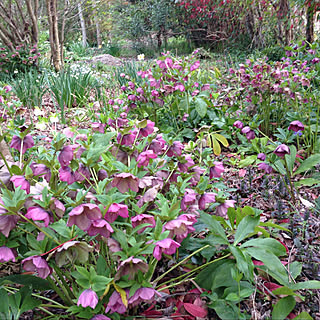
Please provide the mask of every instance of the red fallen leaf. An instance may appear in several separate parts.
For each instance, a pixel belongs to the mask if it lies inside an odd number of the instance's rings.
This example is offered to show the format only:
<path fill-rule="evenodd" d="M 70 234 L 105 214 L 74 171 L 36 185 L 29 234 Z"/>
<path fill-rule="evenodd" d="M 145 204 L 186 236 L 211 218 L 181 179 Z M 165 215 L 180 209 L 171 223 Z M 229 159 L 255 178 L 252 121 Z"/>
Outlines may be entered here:
<path fill-rule="evenodd" d="M 288 217 L 287 219 L 283 219 L 278 221 L 279 224 L 286 223 L 290 223 L 290 219 Z"/>
<path fill-rule="evenodd" d="M 203 308 L 190 303 L 184 303 L 184 307 L 188 313 L 189 312 L 192 315 L 196 317 L 198 317 L 202 318 L 206 317 L 208 312 Z"/>
<path fill-rule="evenodd" d="M 272 282 L 266 282 L 265 281 L 264 286 L 271 291 L 275 290 L 281 287 L 282 287 L 282 286 Z"/>
<path fill-rule="evenodd" d="M 240 169 L 238 173 L 239 175 L 239 177 L 244 177 L 246 174 L 247 170 L 245 169 Z"/>

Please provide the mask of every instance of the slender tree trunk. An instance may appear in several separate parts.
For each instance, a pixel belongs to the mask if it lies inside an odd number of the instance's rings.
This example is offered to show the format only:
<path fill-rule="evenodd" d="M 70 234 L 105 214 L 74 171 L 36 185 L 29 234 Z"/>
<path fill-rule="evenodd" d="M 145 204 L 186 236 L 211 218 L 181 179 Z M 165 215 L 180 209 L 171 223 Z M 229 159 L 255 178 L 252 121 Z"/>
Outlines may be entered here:
<path fill-rule="evenodd" d="M 78 3 L 78 9 L 80 22 L 82 34 L 82 43 L 83 47 L 86 47 L 87 43 L 86 27 L 85 22 L 83 16 L 81 5 L 82 4 Z"/>
<path fill-rule="evenodd" d="M 97 15 L 96 4 L 95 0 L 93 0 L 93 5 L 92 3 L 94 10 L 94 19 L 96 27 L 97 44 L 98 48 L 101 48 L 102 46 L 102 42 L 100 28 L 99 20 Z"/>
<path fill-rule="evenodd" d="M 60 71 L 62 67 L 62 63 L 60 55 L 59 37 L 58 30 L 57 4 L 57 0 L 46 0 L 48 16 L 49 28 L 49 34 L 51 51 L 51 55 L 54 67 L 56 71 Z"/>
<path fill-rule="evenodd" d="M 307 3 L 306 10 L 306 20 L 307 18 L 306 27 L 306 38 L 307 42 L 311 44 L 312 43 L 314 42 L 314 22 L 315 10 L 315 6 L 314 1 L 311 1 Z"/>
<path fill-rule="evenodd" d="M 31 0 L 26 0 L 27 9 L 32 22 L 32 36 L 31 34 L 32 42 L 35 45 L 39 44 L 38 43 L 39 34 L 38 23 L 38 14 L 39 4 L 39 0 L 34 0 L 34 5 L 32 6 Z"/>

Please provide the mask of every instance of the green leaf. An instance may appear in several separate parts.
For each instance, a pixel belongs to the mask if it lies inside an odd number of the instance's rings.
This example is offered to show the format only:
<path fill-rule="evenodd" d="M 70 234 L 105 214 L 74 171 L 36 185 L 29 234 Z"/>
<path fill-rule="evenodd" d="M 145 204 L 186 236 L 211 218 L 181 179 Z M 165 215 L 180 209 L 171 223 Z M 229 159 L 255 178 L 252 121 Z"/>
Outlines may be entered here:
<path fill-rule="evenodd" d="M 223 239 L 225 244 L 229 244 L 229 242 L 225 231 L 219 222 L 212 216 L 206 213 L 201 213 L 200 216 L 200 221 L 204 223 L 212 233 L 219 236 Z"/>
<path fill-rule="evenodd" d="M 272 167 L 274 167 L 276 170 L 277 171 L 281 174 L 284 175 L 286 175 L 286 170 L 281 160 L 277 160 Z"/>
<path fill-rule="evenodd" d="M 290 148 L 290 154 L 286 154 L 285 157 L 285 158 L 287 162 L 288 168 L 291 174 L 292 174 L 296 158 L 297 151 L 295 146 L 293 145 L 292 145 L 288 148 Z"/>
<path fill-rule="evenodd" d="M 285 286 L 278 288 L 274 290 L 272 290 L 272 293 L 276 295 L 285 295 L 298 296 L 295 292 L 295 291 Z"/>
<path fill-rule="evenodd" d="M 294 308 L 296 303 L 296 302 L 293 296 L 290 296 L 280 299 L 274 307 L 272 313 L 272 319 L 275 320 L 284 320 Z"/>
<path fill-rule="evenodd" d="M 304 178 L 306 179 L 302 179 L 298 181 L 294 182 L 295 187 L 304 186 L 312 186 L 312 185 L 320 183 L 320 180 L 319 179 L 309 178 Z"/>
<path fill-rule="evenodd" d="M 295 320 L 313 320 L 313 318 L 306 312 L 301 312 L 298 316 L 293 319 Z"/>
<path fill-rule="evenodd" d="M 223 135 L 215 133 L 214 136 L 219 142 L 221 142 L 224 147 L 228 147 L 229 145 L 228 141 L 227 140 Z"/>
<path fill-rule="evenodd" d="M 246 216 L 246 217 L 242 219 L 237 228 L 235 235 L 234 245 L 236 245 L 248 236 L 254 232 L 255 227 L 259 224 L 260 218 L 261 217 L 256 217 Z"/>
<path fill-rule="evenodd" d="M 277 224 L 270 222 L 260 222 L 259 226 L 260 225 L 261 226 L 265 226 L 279 229 L 280 230 L 287 231 L 285 232 L 290 232 L 290 230 Z"/>
<path fill-rule="evenodd" d="M 8 283 L 12 283 L 17 284 L 15 283 L 21 284 L 27 286 L 32 286 L 33 289 L 40 290 L 50 290 L 51 286 L 47 280 L 34 276 L 30 275 L 26 275 L 18 274 L 16 275 L 11 275 L 4 277 L 3 276 L 0 280 L 0 285 L 2 285 Z"/>
<path fill-rule="evenodd" d="M 320 154 L 316 154 L 312 155 L 302 162 L 298 169 L 294 172 L 294 175 L 296 175 L 306 171 L 310 169 L 317 164 L 320 163 Z"/>
<path fill-rule="evenodd" d="M 240 246 L 240 248 L 253 247 L 261 248 L 269 251 L 273 253 L 277 256 L 281 256 L 286 254 L 286 250 L 284 246 L 278 241 L 272 238 L 256 238 L 258 239 L 254 239 L 247 241 Z"/>
<path fill-rule="evenodd" d="M 112 278 L 108 278 L 100 275 L 96 275 L 91 279 L 92 283 L 92 289 L 95 291 L 100 291 L 105 290 L 108 284 L 113 280 Z"/>
<path fill-rule="evenodd" d="M 293 284 L 290 284 L 289 287 L 293 290 L 300 290 L 304 289 L 319 290 L 320 288 L 320 281 L 315 280 L 311 280 L 309 281 L 301 282 Z"/>
<path fill-rule="evenodd" d="M 195 109 L 201 118 L 205 117 L 207 113 L 207 103 L 202 99 L 198 97 L 195 100 Z"/>
<path fill-rule="evenodd" d="M 252 164 L 256 161 L 256 156 L 254 155 L 250 155 L 252 156 L 246 156 L 244 160 L 243 158 L 240 162 L 239 160 L 238 167 L 241 168 L 246 167 Z"/>
<path fill-rule="evenodd" d="M 239 270 L 239 271 L 243 273 L 248 280 L 253 280 L 253 271 L 254 267 L 252 262 L 250 258 L 241 251 L 241 249 L 232 245 L 229 246 L 229 247 L 232 254 L 236 259 L 237 263 L 237 267 Z"/>

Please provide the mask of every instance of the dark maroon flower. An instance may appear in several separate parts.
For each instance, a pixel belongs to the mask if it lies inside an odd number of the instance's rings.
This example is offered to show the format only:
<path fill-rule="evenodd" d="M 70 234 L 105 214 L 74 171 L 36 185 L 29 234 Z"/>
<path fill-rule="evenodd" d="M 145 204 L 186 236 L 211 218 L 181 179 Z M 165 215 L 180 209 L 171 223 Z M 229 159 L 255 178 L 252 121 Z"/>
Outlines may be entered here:
<path fill-rule="evenodd" d="M 163 153 L 166 142 L 163 138 L 161 134 L 158 134 L 156 138 L 152 140 L 152 141 L 149 146 L 149 150 L 153 150 L 155 152 L 153 153 L 159 154 Z"/>
<path fill-rule="evenodd" d="M 51 174 L 50 169 L 43 164 L 38 164 L 34 162 L 30 165 L 30 167 L 34 175 L 37 176 L 43 176 L 47 182 L 49 182 L 51 177 Z"/>
<path fill-rule="evenodd" d="M 129 188 L 130 189 L 135 192 L 138 192 L 139 188 L 139 179 L 133 175 L 129 173 L 122 173 L 115 175 L 115 176 L 111 184 L 113 188 L 114 187 L 117 187 L 120 192 L 123 193 L 128 192 Z"/>
<path fill-rule="evenodd" d="M 29 134 L 25 136 L 23 140 L 22 150 L 22 154 L 24 154 L 25 153 L 27 149 L 32 148 L 34 145 L 34 141 L 31 135 L 29 135 Z M 21 150 L 21 146 L 22 142 L 21 138 L 15 135 L 14 135 L 11 142 L 10 147 L 20 152 Z"/>
<path fill-rule="evenodd" d="M 33 272 L 37 272 L 37 273 L 41 278 L 46 279 L 52 272 L 52 270 L 45 259 L 39 256 L 32 256 L 22 260 L 22 266 L 24 270 Z"/>
<path fill-rule="evenodd" d="M 62 168 L 69 166 L 73 158 L 73 155 L 74 147 L 70 145 L 66 145 L 68 146 L 63 147 L 58 156 L 58 160 Z"/>
<path fill-rule="evenodd" d="M 73 184 L 76 180 L 75 179 L 74 173 L 71 169 L 70 167 L 61 167 L 59 170 L 59 177 L 61 181 L 64 181 L 68 183 L 68 185 L 69 185 Z"/>
<path fill-rule="evenodd" d="M 181 161 L 178 164 L 178 166 L 179 170 L 183 172 L 187 172 L 189 168 L 195 165 L 195 164 L 191 156 L 192 155 L 184 155 L 183 154 L 182 159 L 178 159 Z"/>
<path fill-rule="evenodd" d="M 179 141 L 174 141 L 172 145 L 173 146 L 170 146 L 167 152 L 167 156 L 170 157 L 177 156 L 181 156 L 182 152 L 183 148 L 184 150 L 184 145 Z"/>
<path fill-rule="evenodd" d="M 114 278 L 115 280 L 119 280 L 122 276 L 129 275 L 128 279 L 130 280 L 134 279 L 134 275 L 138 272 L 138 270 L 142 271 L 143 273 L 147 273 L 148 269 L 148 264 L 140 259 L 139 259 L 132 256 L 127 259 L 121 262 L 116 273 Z"/>
<path fill-rule="evenodd" d="M 146 137 L 154 132 L 154 127 L 155 123 L 149 120 L 147 120 L 147 124 L 146 127 L 140 129 L 138 138 L 142 137 Z"/>
<path fill-rule="evenodd" d="M 271 166 L 266 163 L 263 162 L 258 164 L 258 168 L 261 170 L 264 170 L 267 174 L 268 172 L 268 174 L 272 172 L 272 170 L 273 170 Z"/>
<path fill-rule="evenodd" d="M 241 131 L 244 135 L 245 133 L 248 140 L 253 140 L 255 138 L 255 134 L 253 130 L 248 126 L 244 127 Z"/>
<path fill-rule="evenodd" d="M 74 172 L 74 177 L 75 181 L 80 182 L 84 181 L 85 180 L 89 180 L 90 176 L 90 172 L 88 168 L 86 167 L 81 163 L 80 164 L 78 170 Z"/>
<path fill-rule="evenodd" d="M 275 154 L 280 157 L 284 157 L 286 153 L 287 154 L 290 154 L 290 150 L 288 146 L 284 144 L 280 144 L 282 145 L 277 146 L 275 150 L 274 151 Z"/>
<path fill-rule="evenodd" d="M 291 122 L 288 128 L 288 130 L 291 130 L 295 132 L 302 131 L 304 131 L 305 127 L 304 126 L 300 121 L 296 120 Z"/>

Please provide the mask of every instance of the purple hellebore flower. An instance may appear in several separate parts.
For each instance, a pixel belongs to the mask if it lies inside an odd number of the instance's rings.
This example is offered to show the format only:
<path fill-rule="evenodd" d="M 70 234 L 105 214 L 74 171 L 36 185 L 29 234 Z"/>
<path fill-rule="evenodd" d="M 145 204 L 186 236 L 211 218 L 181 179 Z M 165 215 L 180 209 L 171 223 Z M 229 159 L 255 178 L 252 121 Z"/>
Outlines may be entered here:
<path fill-rule="evenodd" d="M 258 164 L 258 168 L 261 170 L 263 170 L 267 173 L 270 174 L 272 171 L 273 170 L 271 166 L 266 163 L 263 162 Z"/>
<path fill-rule="evenodd" d="M 97 314 L 99 315 L 96 315 L 89 320 L 111 320 L 110 318 L 102 314 Z"/>
<path fill-rule="evenodd" d="M 80 305 L 85 308 L 89 306 L 90 307 L 93 309 L 95 309 L 96 305 L 97 305 L 99 300 L 97 294 L 91 289 L 85 289 L 81 294 L 78 299 L 77 306 L 81 306 Z"/>
<path fill-rule="evenodd" d="M 137 166 L 139 167 L 143 167 L 148 165 L 150 159 L 156 159 L 157 157 L 157 156 L 152 150 L 148 150 L 140 153 L 137 158 Z"/>
<path fill-rule="evenodd" d="M 158 134 L 156 138 L 152 140 L 152 141 L 149 146 L 149 150 L 153 150 L 155 152 L 153 153 L 159 154 L 163 153 L 166 142 L 163 138 L 161 134 Z"/>
<path fill-rule="evenodd" d="M 34 162 L 30 165 L 30 167 L 32 170 L 34 176 L 43 176 L 47 182 L 49 182 L 51 177 L 51 173 L 49 168 L 43 164 L 38 164 Z"/>
<path fill-rule="evenodd" d="M 139 259 L 132 256 L 127 259 L 121 262 L 116 273 L 114 278 L 115 280 L 119 280 L 122 276 L 129 275 L 128 279 L 130 280 L 134 279 L 134 275 L 138 272 L 138 270 L 142 271 L 143 273 L 147 273 L 148 269 L 148 264 L 140 259 Z"/>
<path fill-rule="evenodd" d="M 129 216 L 128 212 L 128 208 L 127 206 L 123 204 L 122 204 L 115 203 L 111 204 L 107 211 L 105 218 L 108 222 L 112 223 L 116 220 L 118 216 L 120 216 L 124 218 L 128 218 Z"/>
<path fill-rule="evenodd" d="M 138 234 L 140 234 L 147 228 L 154 228 L 156 224 L 155 221 L 154 217 L 152 215 L 144 214 L 140 214 L 131 218 L 132 227 L 135 228 L 139 225 L 148 223 L 150 225 L 138 230 Z"/>
<path fill-rule="evenodd" d="M 0 247 L 0 263 L 2 263 L 6 262 L 11 261 L 15 262 L 16 261 L 14 252 L 13 251 L 13 250 L 5 246 L 1 246 L 3 247 Z"/>
<path fill-rule="evenodd" d="M 278 156 L 280 157 L 284 157 L 286 153 L 287 154 L 290 154 L 290 150 L 288 146 L 284 144 L 280 144 L 282 145 L 277 146 L 273 153 L 274 153 Z"/>
<path fill-rule="evenodd" d="M 94 236 L 98 234 L 106 238 L 108 238 L 110 237 L 110 233 L 113 233 L 114 231 L 110 224 L 105 220 L 103 219 L 92 220 L 90 227 L 86 231 L 89 236 Z"/>
<path fill-rule="evenodd" d="M 126 312 L 127 308 L 124 304 L 119 293 L 116 291 L 114 291 L 110 297 L 108 302 L 107 307 L 105 311 L 106 313 L 110 312 L 111 313 L 117 313 L 122 314 Z M 127 290 L 126 289 L 126 294 L 128 300 L 129 295 L 129 291 Z"/>
<path fill-rule="evenodd" d="M 67 167 L 70 163 L 72 161 L 73 157 L 74 146 L 68 145 L 63 147 L 58 156 L 58 160 L 62 168 Z"/>
<path fill-rule="evenodd" d="M 175 253 L 178 247 L 179 249 L 180 245 L 178 242 L 177 242 L 169 238 L 167 238 L 156 242 L 155 247 L 153 252 L 153 256 L 159 261 L 161 260 L 162 254 L 163 253 L 169 255 L 171 255 Z"/>
<path fill-rule="evenodd" d="M 50 217 L 48 212 L 46 212 L 43 208 L 35 206 L 31 206 L 33 207 L 29 207 L 25 216 L 26 218 L 31 219 L 34 221 L 44 221 L 44 226 L 47 227 L 48 227 L 50 221 Z"/>
<path fill-rule="evenodd" d="M 5 91 L 7 93 L 11 91 L 12 91 L 12 87 L 9 85 L 4 86 L 3 88 Z"/>
<path fill-rule="evenodd" d="M 198 203 L 200 211 L 201 210 L 205 210 L 206 208 L 207 203 L 211 203 L 216 201 L 215 200 L 216 194 L 214 193 L 204 193 L 199 199 Z"/>
<path fill-rule="evenodd" d="M 255 134 L 253 130 L 248 126 L 243 127 L 241 131 L 244 135 L 245 133 L 248 140 L 253 140 L 255 138 Z"/>
<path fill-rule="evenodd" d="M 192 227 L 194 223 L 193 222 L 186 219 L 181 219 L 178 217 L 177 219 L 169 221 L 164 225 L 164 229 L 170 231 L 169 237 L 173 238 L 173 236 L 176 236 L 176 240 L 179 244 L 180 243 L 187 237 L 189 233 L 190 233 L 196 230 Z"/>
<path fill-rule="evenodd" d="M 89 168 L 85 167 L 81 162 L 78 169 L 78 170 L 74 172 L 74 177 L 75 181 L 80 182 L 84 181 L 85 180 L 89 180 L 90 176 L 90 173 Z"/>
<path fill-rule="evenodd" d="M 135 90 L 135 84 L 131 81 L 129 81 L 128 84 L 129 88 L 133 90 L 134 88 Z"/>
<path fill-rule="evenodd" d="M 52 272 L 52 270 L 45 259 L 39 256 L 32 256 L 22 260 L 22 266 L 24 270 L 33 272 L 37 272 L 37 273 L 41 278 L 46 279 Z"/>
<path fill-rule="evenodd" d="M 180 159 L 180 162 L 178 163 L 178 167 L 181 172 L 187 172 L 189 167 L 191 167 L 195 165 L 195 164 L 191 156 L 192 155 L 184 155 L 181 157 L 185 159 Z"/>
<path fill-rule="evenodd" d="M 154 132 L 154 129 L 155 123 L 149 120 L 147 120 L 147 124 L 146 127 L 140 129 L 138 138 L 142 137 L 146 137 Z"/>
<path fill-rule="evenodd" d="M 241 129 L 245 126 L 244 125 L 240 120 L 238 120 L 234 122 L 233 125 L 235 127 L 239 129 Z"/>
<path fill-rule="evenodd" d="M 296 120 L 291 122 L 288 128 L 288 130 L 291 130 L 295 132 L 302 131 L 304 131 L 305 127 L 304 126 L 300 121 Z"/>
<path fill-rule="evenodd" d="M 225 217 L 227 216 L 227 212 L 229 207 L 234 207 L 234 205 L 236 201 L 234 200 L 225 200 L 224 203 L 220 204 L 216 209 L 216 214 L 219 216 Z"/>
<path fill-rule="evenodd" d="M 181 209 L 184 211 L 188 210 L 187 209 L 187 205 L 193 205 L 196 201 L 196 196 L 197 196 L 196 192 L 192 189 L 185 188 L 185 194 L 183 198 L 182 197 L 181 205 Z"/>
<path fill-rule="evenodd" d="M 117 142 L 122 145 L 127 146 L 132 146 L 136 138 L 137 133 L 134 131 L 128 134 L 122 135 L 120 132 L 117 137 Z"/>
<path fill-rule="evenodd" d="M 32 148 L 34 145 L 34 141 L 31 135 L 30 136 L 29 134 L 24 137 L 23 142 L 22 141 L 20 137 L 15 135 L 12 138 L 12 140 L 10 146 L 11 148 L 15 149 L 20 152 L 21 150 L 21 144 L 23 144 L 22 147 L 22 153 L 23 155 L 26 151 L 28 149 Z"/>
<path fill-rule="evenodd" d="M 201 91 L 211 90 L 210 89 L 210 84 L 205 84 L 201 87 Z"/>
<path fill-rule="evenodd" d="M 189 180 L 190 184 L 194 186 L 197 185 L 200 180 L 201 176 L 205 171 L 205 169 L 203 169 L 198 166 L 195 166 L 191 168 L 189 172 L 193 174 L 192 178 Z"/>
<path fill-rule="evenodd" d="M 92 124 L 91 122 L 91 127 L 93 131 L 97 132 L 104 133 L 104 132 L 106 125 L 106 124 L 101 123 L 97 122 L 93 122 Z"/>
<path fill-rule="evenodd" d="M 142 288 L 137 289 L 137 290 L 133 295 L 133 296 L 129 298 L 128 303 L 131 306 L 129 307 L 134 307 L 139 305 L 144 302 L 146 303 L 150 303 L 155 300 L 156 296 L 160 296 L 162 295 L 153 288 L 142 287 Z"/>
<path fill-rule="evenodd" d="M 184 150 L 184 145 L 179 141 L 174 141 L 172 145 L 173 146 L 170 146 L 167 152 L 167 156 L 170 157 L 177 156 L 181 156 L 182 152 L 183 148 Z"/>
<path fill-rule="evenodd" d="M 30 192 L 30 184 L 28 180 L 26 180 L 24 176 L 14 175 L 10 178 L 10 180 L 13 184 L 15 188 L 18 188 L 20 186 L 22 190 L 25 190 L 28 195 Z"/>
<path fill-rule="evenodd" d="M 191 65 L 190 68 L 190 72 L 191 72 L 199 68 L 200 66 L 200 61 L 199 60 L 195 62 L 193 62 L 195 63 Z"/>
<path fill-rule="evenodd" d="M 183 84 L 177 83 L 179 84 L 176 84 L 174 88 L 177 92 L 178 89 L 180 92 L 184 92 L 185 90 L 185 88 Z"/>
<path fill-rule="evenodd" d="M 53 199 L 52 203 L 50 205 L 50 210 L 55 213 L 58 217 L 62 218 L 65 212 L 65 208 L 62 202 L 56 199 Z"/>
<path fill-rule="evenodd" d="M 262 161 L 264 161 L 266 159 L 266 155 L 264 153 L 260 153 L 257 155 L 257 159 L 258 159 Z"/>
<path fill-rule="evenodd" d="M 67 226 L 77 225 L 81 230 L 86 231 L 91 225 L 92 221 L 97 220 L 102 218 L 102 214 L 100 209 L 97 205 L 89 203 L 85 203 L 87 204 L 82 204 L 76 207 L 70 211 Z"/>
<path fill-rule="evenodd" d="M 123 172 L 124 173 L 122 173 L 115 175 L 115 176 L 111 183 L 112 187 L 117 187 L 120 192 L 123 193 L 128 192 L 129 188 L 130 189 L 135 192 L 138 192 L 139 188 L 139 179 L 133 175 L 132 174 Z"/>
<path fill-rule="evenodd" d="M 210 180 L 214 178 L 220 178 L 225 169 L 224 168 L 223 163 L 221 162 L 214 161 L 213 166 L 214 167 L 210 167 L 209 178 Z"/>
<path fill-rule="evenodd" d="M 139 87 L 138 89 L 137 87 L 137 91 L 136 89 L 137 93 L 139 93 L 141 95 L 145 94 L 144 93 L 144 92 L 143 88 Z"/>
<path fill-rule="evenodd" d="M 61 181 L 64 181 L 68 183 L 68 185 L 70 185 L 74 183 L 76 181 L 75 178 L 74 172 L 72 171 L 70 167 L 61 167 L 59 170 L 59 177 Z"/>
<path fill-rule="evenodd" d="M 0 198 L 0 232 L 7 237 L 8 237 L 11 230 L 14 229 L 19 219 L 19 217 L 15 215 L 7 215 L 8 211 L 5 209 L 3 201 Z"/>

